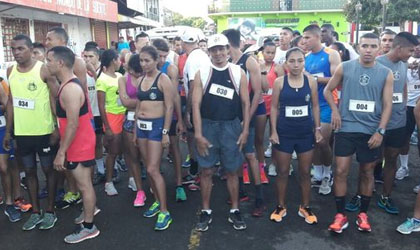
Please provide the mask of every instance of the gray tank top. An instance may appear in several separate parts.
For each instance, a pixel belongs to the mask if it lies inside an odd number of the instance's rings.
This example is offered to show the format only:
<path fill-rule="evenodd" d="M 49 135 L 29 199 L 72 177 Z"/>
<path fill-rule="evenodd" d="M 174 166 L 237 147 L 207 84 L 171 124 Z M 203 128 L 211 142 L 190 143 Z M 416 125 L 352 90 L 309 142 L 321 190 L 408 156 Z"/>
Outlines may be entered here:
<path fill-rule="evenodd" d="M 373 67 L 365 67 L 360 64 L 359 59 L 355 59 L 343 63 L 343 74 L 341 96 L 339 108 L 342 121 L 342 125 L 338 132 L 348 132 L 370 134 L 374 134 L 379 125 L 382 112 L 382 92 L 388 75 L 390 70 L 377 62 Z"/>
<path fill-rule="evenodd" d="M 387 125 L 387 129 L 395 129 L 403 127 L 406 125 L 406 100 L 403 99 L 404 88 L 406 84 L 407 80 L 407 73 L 408 69 L 407 64 L 401 61 L 394 63 L 385 55 L 378 57 L 375 60 L 391 70 L 393 74 L 394 78 L 393 93 L 393 97 L 392 114 L 390 119 Z"/>

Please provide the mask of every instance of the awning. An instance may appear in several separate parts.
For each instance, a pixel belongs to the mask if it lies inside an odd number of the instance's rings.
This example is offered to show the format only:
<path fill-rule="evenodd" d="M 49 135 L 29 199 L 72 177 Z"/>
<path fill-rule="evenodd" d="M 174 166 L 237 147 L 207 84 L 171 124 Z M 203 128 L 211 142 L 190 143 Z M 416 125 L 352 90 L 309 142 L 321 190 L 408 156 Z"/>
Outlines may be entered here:
<path fill-rule="evenodd" d="M 133 17 L 129 17 L 119 14 L 118 17 L 118 25 L 119 29 L 123 29 L 134 28 L 142 26 L 147 26 L 155 28 L 156 27 L 162 27 L 162 24 L 153 20 L 141 16 Z"/>

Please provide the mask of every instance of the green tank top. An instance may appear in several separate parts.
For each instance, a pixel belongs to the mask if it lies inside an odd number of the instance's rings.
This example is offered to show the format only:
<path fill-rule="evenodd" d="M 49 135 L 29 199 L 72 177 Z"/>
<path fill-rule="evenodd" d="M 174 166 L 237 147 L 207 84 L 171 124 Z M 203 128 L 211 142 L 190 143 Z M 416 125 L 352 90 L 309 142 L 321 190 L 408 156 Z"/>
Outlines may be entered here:
<path fill-rule="evenodd" d="M 50 94 L 48 86 L 41 78 L 41 68 L 44 63 L 37 61 L 33 68 L 28 72 L 22 73 L 17 70 L 17 64 L 13 65 L 9 78 L 10 90 L 13 97 L 14 123 L 14 133 L 18 136 L 37 136 L 51 134 L 54 129 L 54 122 L 50 104 Z"/>

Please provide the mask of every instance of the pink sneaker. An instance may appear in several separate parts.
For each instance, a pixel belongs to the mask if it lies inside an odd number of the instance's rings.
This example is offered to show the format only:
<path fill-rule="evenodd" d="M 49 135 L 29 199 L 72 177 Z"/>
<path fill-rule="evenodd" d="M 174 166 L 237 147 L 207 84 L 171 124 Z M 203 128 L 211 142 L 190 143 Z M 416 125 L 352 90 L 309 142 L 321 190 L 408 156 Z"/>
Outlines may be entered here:
<path fill-rule="evenodd" d="M 146 196 L 144 192 L 145 191 L 139 190 L 141 191 L 137 191 L 136 199 L 134 201 L 134 207 L 141 207 L 145 205 Z"/>

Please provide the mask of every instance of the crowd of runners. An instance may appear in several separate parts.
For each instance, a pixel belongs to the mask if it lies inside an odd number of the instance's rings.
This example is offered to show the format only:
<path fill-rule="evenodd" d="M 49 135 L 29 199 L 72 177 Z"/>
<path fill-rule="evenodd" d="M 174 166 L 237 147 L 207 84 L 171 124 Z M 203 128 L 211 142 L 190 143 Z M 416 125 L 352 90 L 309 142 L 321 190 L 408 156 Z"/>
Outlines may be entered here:
<path fill-rule="evenodd" d="M 73 222 L 81 226 L 63 239 L 68 243 L 76 243 L 98 236 L 100 232 L 93 219 L 101 210 L 96 205 L 95 185 L 103 185 L 107 196 L 119 195 L 114 183 L 121 181 L 120 171 L 128 171 L 128 186 L 133 192 L 133 207 L 144 207 L 147 196 L 149 208 L 141 210 L 146 218 L 156 217 L 155 230 L 165 230 L 174 222 L 167 204 L 167 188 L 176 188 L 176 201 L 187 201 L 187 190 L 201 191 L 201 211 L 196 231 L 207 231 L 212 221 L 211 197 L 214 175 L 225 179 L 229 196 L 227 203 L 231 206 L 227 219 L 237 231 L 248 228 L 238 204 L 250 199 L 243 186 L 252 182 L 255 188 L 253 217 L 265 217 L 279 224 L 288 212 L 286 196 L 289 175 L 293 172 L 292 159 L 296 159 L 302 198 L 297 212 L 307 224 L 316 224 L 319 219 L 311 206 L 311 188 L 316 188 L 321 195 L 334 194 L 337 211 L 335 217 L 320 219 L 333 221 L 327 229 L 338 234 L 349 226 L 347 212 L 358 212 L 356 222 L 358 230 L 371 232 L 368 214 L 375 182 L 384 183 L 376 204 L 389 214 L 399 214 L 399 207 L 391 198 L 394 180 L 401 180 L 409 175 L 408 156 L 410 138 L 420 120 L 420 63 L 420 37 L 406 32 L 396 33 L 386 29 L 379 35 L 368 33 L 361 36 L 357 48 L 347 43 L 337 41 L 333 25 L 308 25 L 301 33 L 286 27 L 281 30 L 278 39 L 266 39 L 262 46 L 245 44 L 238 30 L 230 29 L 204 39 L 191 29 L 171 40 L 163 38 L 151 41 L 144 31 L 135 37 L 133 50 L 100 49 L 94 41 L 87 42 L 81 55 L 75 55 L 67 46 L 69 38 L 64 28 L 54 27 L 47 33 L 45 44 L 35 43 L 26 35 L 16 35 L 10 44 L 15 61 L 9 68 L 0 88 L 0 141 L 0 172 L 4 195 L 0 201 L 5 203 L 4 212 L 12 223 L 25 218 L 22 230 L 51 229 L 58 220 L 55 211 L 83 202 L 83 211 Z M 415 203 L 414 215 L 396 228 L 403 235 L 420 230 L 420 192 Z M 347 202 L 347 180 L 354 153 L 360 166 L 356 193 Z M 275 177 L 277 206 L 267 211 L 263 188 L 270 180 L 266 175 Z M 176 187 L 168 187 L 161 171 L 161 160 L 166 157 L 174 167 Z M 184 160 L 180 150 L 180 140 L 188 144 L 188 154 Z M 46 184 L 39 182 L 37 168 L 39 164 L 45 176 Z M 28 191 L 29 201 L 24 200 L 21 185 Z M 39 201 L 47 198 L 46 206 L 41 209 Z M 268 147 L 264 148 L 265 134 L 269 135 Z M 266 166 L 266 158 L 271 158 L 272 163 Z M 413 190 L 419 192 L 420 185 Z"/>

